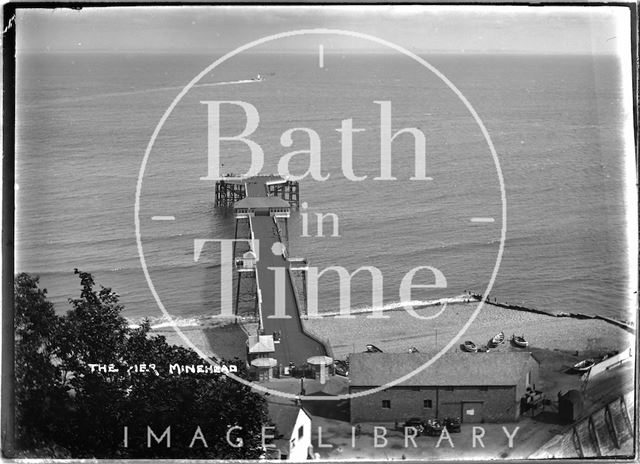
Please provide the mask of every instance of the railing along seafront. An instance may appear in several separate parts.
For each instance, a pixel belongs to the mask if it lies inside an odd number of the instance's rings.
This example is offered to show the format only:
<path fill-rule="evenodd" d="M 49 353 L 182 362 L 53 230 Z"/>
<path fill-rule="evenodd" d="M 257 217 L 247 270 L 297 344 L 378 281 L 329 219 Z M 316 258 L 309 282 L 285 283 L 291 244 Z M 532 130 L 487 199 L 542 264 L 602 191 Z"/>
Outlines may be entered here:
<path fill-rule="evenodd" d="M 305 327 L 301 317 L 300 311 L 301 305 L 299 299 L 298 294 L 294 285 L 294 276 L 290 266 L 287 266 L 287 271 L 289 275 L 289 284 L 295 300 L 296 304 L 297 313 L 302 331 L 305 335 L 319 343 L 325 347 L 327 356 L 334 358 L 333 350 L 330 341 L 327 339 L 311 333 Z M 280 243 L 282 243 L 282 235 L 276 217 L 272 217 L 274 222 Z M 282 246 L 282 256 L 287 262 L 288 258 L 286 247 Z"/>

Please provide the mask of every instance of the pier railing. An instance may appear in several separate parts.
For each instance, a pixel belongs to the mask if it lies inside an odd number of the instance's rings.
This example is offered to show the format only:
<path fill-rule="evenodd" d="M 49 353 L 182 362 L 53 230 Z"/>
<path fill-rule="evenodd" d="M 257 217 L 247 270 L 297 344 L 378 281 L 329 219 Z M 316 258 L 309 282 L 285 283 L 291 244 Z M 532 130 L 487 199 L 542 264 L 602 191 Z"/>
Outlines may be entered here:
<path fill-rule="evenodd" d="M 333 358 L 334 356 L 333 350 L 330 341 L 327 339 L 311 333 L 305 327 L 300 314 L 301 303 L 294 284 L 294 276 L 290 266 L 287 266 L 287 270 L 289 277 L 290 290 L 292 291 L 296 305 L 297 314 L 301 329 L 304 334 L 310 338 L 323 345 L 325 348 L 327 356 Z M 276 218 L 273 218 L 277 230 L 278 238 L 282 243 L 281 231 Z M 285 247 L 283 247 L 282 256 L 285 261 L 289 258 Z"/>
<path fill-rule="evenodd" d="M 255 275 L 258 312 L 259 331 L 264 327 L 263 321 L 262 300 L 262 295 L 259 282 L 259 276 L 257 266 L 254 271 Z M 251 240 L 249 241 L 251 242 L 250 246 L 252 251 L 257 255 L 256 249 L 255 242 L 255 236 L 251 216 L 248 216 Z"/>

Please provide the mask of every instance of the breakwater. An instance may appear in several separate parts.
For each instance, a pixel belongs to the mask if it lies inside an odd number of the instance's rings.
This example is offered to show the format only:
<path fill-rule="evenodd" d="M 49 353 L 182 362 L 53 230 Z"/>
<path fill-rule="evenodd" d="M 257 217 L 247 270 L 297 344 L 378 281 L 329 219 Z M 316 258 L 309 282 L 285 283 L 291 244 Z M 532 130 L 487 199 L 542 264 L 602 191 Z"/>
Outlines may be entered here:
<path fill-rule="evenodd" d="M 489 296 L 484 303 L 491 305 L 512 310 L 528 312 L 554 317 L 560 317 L 580 319 L 599 319 L 623 329 L 634 335 L 636 331 L 633 322 L 615 319 L 610 317 L 599 315 L 591 315 L 571 312 L 571 313 L 556 311 L 548 311 L 522 305 L 513 304 L 498 301 L 497 298 Z M 482 301 L 482 294 L 472 292 L 468 292 L 469 297 L 476 301 Z"/>

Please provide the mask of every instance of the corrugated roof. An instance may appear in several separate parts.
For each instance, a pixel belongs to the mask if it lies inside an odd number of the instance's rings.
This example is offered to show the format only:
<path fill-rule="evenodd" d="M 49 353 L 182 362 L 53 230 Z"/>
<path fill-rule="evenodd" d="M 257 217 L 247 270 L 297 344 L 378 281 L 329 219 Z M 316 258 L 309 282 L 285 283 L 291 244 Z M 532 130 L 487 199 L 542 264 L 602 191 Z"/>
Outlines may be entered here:
<path fill-rule="evenodd" d="M 289 202 L 286 201 L 281 198 L 277 197 L 263 197 L 247 197 L 235 203 L 234 208 L 289 208 L 290 206 Z"/>
<path fill-rule="evenodd" d="M 511 386 L 523 381 L 530 360 L 536 362 L 529 352 L 506 352 L 472 353 L 455 352 L 443 355 L 435 363 L 403 382 L 402 386 Z M 356 353 L 349 356 L 349 377 L 351 386 L 381 386 L 406 375 L 425 364 L 433 355 L 429 353 Z"/>
<path fill-rule="evenodd" d="M 268 353 L 275 352 L 275 347 L 273 337 L 272 335 L 249 335 L 247 342 L 249 350 L 249 353 Z"/>

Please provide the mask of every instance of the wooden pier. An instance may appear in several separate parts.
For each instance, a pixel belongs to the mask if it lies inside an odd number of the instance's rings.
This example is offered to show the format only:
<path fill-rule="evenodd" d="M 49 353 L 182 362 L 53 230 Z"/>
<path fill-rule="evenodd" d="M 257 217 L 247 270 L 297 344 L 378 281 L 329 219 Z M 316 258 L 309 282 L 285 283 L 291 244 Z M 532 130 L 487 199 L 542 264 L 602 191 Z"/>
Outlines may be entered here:
<path fill-rule="evenodd" d="M 243 179 L 231 178 L 218 181 L 215 185 L 215 206 L 223 208 L 233 208 L 237 202 L 247 197 L 246 182 L 259 182 L 266 189 L 258 196 L 278 197 L 288 202 L 291 207 L 299 207 L 299 185 L 298 181 L 287 180 L 277 176 L 258 176 L 253 178 Z"/>
<path fill-rule="evenodd" d="M 215 206 L 217 207 L 232 208 L 236 202 L 246 197 L 246 193 L 244 184 L 231 181 L 222 180 L 215 183 Z"/>
<path fill-rule="evenodd" d="M 254 298 L 261 334 L 273 335 L 276 340 L 274 356 L 280 366 L 289 366 L 291 362 L 298 366 L 305 365 L 310 357 L 331 354 L 330 346 L 307 332 L 302 325 L 301 316 L 304 308 L 293 282 L 294 271 L 299 273 L 303 268 L 299 259 L 289 260 L 285 247 L 281 253 L 274 254 L 273 245 L 279 243 L 287 244 L 286 222 L 292 207 L 299 205 L 299 183 L 273 176 L 259 176 L 242 180 L 220 181 L 216 184 L 216 206 L 224 208 L 234 207 L 236 226 L 236 239 L 246 239 L 250 246 L 250 255 L 245 251 L 239 256 L 234 252 L 238 277 L 236 296 L 236 312 L 241 298 L 240 284 L 250 278 L 255 292 L 250 296 Z M 284 289 L 272 268 L 284 269 Z M 252 263 L 252 255 L 258 258 Z"/>

